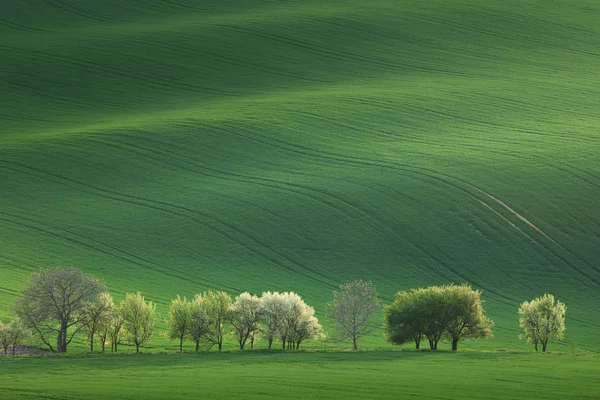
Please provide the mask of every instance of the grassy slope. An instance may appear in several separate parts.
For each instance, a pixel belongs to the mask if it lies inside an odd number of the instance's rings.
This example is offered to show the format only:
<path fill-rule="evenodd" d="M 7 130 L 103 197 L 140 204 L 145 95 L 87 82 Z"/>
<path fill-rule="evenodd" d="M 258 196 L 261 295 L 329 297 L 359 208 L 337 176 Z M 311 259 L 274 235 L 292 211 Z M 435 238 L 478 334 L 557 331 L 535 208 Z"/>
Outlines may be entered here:
<path fill-rule="evenodd" d="M 103 278 L 114 293 L 141 290 L 163 308 L 176 294 L 189 295 L 211 287 L 236 291 L 295 290 L 321 308 L 338 282 L 358 278 L 374 280 L 388 301 L 397 290 L 414 286 L 467 281 L 484 290 L 490 314 L 496 322 L 497 340 L 480 346 L 517 347 L 515 312 L 520 301 L 551 291 L 569 305 L 568 340 L 596 351 L 599 345 L 591 341 L 600 325 L 599 286 L 600 213 L 596 202 L 600 194 L 599 144 L 600 92 L 596 83 L 600 70 L 600 7 L 596 1 L 429 1 L 387 0 L 365 1 L 149 1 L 33 0 L 1 2 L 0 9 L 0 316 L 8 316 L 9 304 L 31 271 L 39 266 L 76 265 Z"/>
<path fill-rule="evenodd" d="M 388 398 L 533 399 L 595 399 L 600 381 L 597 372 L 598 357 L 584 357 L 520 354 L 451 353 L 426 354 L 402 352 L 376 352 L 378 353 L 250 354 L 246 355 L 216 354 L 193 356 L 166 355 L 149 357 L 24 359 L 0 362 L 0 385 L 4 399 L 58 398 L 63 399 L 104 399 L 111 398 L 141 399 L 154 398 L 187 399 L 191 397 L 218 398 L 304 399 L 308 398 L 329 399 L 349 398 L 358 399 Z M 59 369 L 61 376 L 58 380 L 56 373 Z"/>

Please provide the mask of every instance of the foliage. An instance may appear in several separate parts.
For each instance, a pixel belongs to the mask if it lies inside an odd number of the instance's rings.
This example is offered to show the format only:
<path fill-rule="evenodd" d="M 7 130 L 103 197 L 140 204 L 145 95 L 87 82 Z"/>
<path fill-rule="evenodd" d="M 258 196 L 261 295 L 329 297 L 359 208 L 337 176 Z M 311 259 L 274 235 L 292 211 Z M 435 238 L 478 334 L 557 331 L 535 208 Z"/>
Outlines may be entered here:
<path fill-rule="evenodd" d="M 191 305 L 185 298 L 181 299 L 179 295 L 172 302 L 169 310 L 169 314 L 167 322 L 168 327 L 167 336 L 170 339 L 179 339 L 179 351 L 183 352 L 183 340 L 189 333 L 191 317 Z"/>
<path fill-rule="evenodd" d="M 207 304 L 204 296 L 197 294 L 192 302 L 190 302 L 189 315 L 190 321 L 189 319 L 188 335 L 190 340 L 194 342 L 196 353 L 199 349 L 201 340 L 206 337 L 209 336 L 212 331 L 212 325 L 208 315 Z"/>
<path fill-rule="evenodd" d="M 339 338 L 344 339 L 352 338 L 353 344 L 353 349 L 358 350 L 357 341 L 362 337 L 372 332 L 377 326 L 373 321 L 373 317 L 379 308 L 381 304 L 377 290 L 372 282 L 364 282 L 360 279 L 349 283 L 340 284 L 340 291 L 333 291 L 333 300 L 327 305 L 327 309 L 330 320 Z"/>
<path fill-rule="evenodd" d="M 68 345 L 74 337 L 86 324 L 86 317 L 83 311 L 88 304 L 96 302 L 101 293 L 105 292 L 105 286 L 98 279 L 75 268 L 64 267 L 55 269 L 41 269 L 31 275 L 21 294 L 17 299 L 15 309 L 16 313 L 39 337 L 52 351 L 66 352 Z M 57 335 L 56 347 L 51 344 L 51 335 Z"/>
<path fill-rule="evenodd" d="M 521 304 L 518 311 L 520 327 L 524 330 L 520 337 L 535 346 L 535 350 L 538 351 L 538 344 L 542 344 L 542 351 L 545 352 L 549 341 L 556 341 L 564 339 L 566 306 L 561 302 L 555 299 L 553 295 L 549 294 L 545 294 L 529 302 L 526 301 Z"/>
<path fill-rule="evenodd" d="M 152 301 L 146 302 L 140 292 L 134 293 L 127 293 L 124 300 L 121 302 L 119 311 L 123 319 L 122 325 L 127 341 L 134 344 L 138 353 L 140 346 L 147 342 L 152 335 L 155 324 L 155 305 Z"/>
<path fill-rule="evenodd" d="M 86 303 L 82 309 L 82 318 L 84 326 L 84 330 L 90 343 L 90 352 L 94 352 L 94 343 L 95 335 L 98 334 L 101 340 L 102 352 L 105 348 L 106 338 L 111 321 L 112 314 L 115 306 L 112 297 L 108 292 L 102 293 L 95 299 Z"/>
<path fill-rule="evenodd" d="M 243 350 L 247 340 L 253 337 L 259 331 L 259 321 L 261 317 L 261 300 L 256 295 L 252 295 L 248 292 L 244 292 L 235 298 L 235 300 L 230 310 L 228 318 L 232 326 L 233 333 L 239 344 L 241 350 Z"/>
<path fill-rule="evenodd" d="M 15 317 L 9 324 L 3 324 L 0 320 L 0 348 L 4 351 L 4 355 L 8 355 L 8 348 L 12 346 L 12 354 L 14 357 L 17 347 L 25 345 L 31 336 L 31 332 L 27 328 L 19 317 Z"/>
<path fill-rule="evenodd" d="M 437 350 L 438 343 L 443 337 L 447 337 L 452 343 L 452 350 L 457 350 L 459 340 L 492 337 L 491 328 L 493 324 L 485 315 L 480 297 L 481 292 L 473 290 L 470 286 L 464 285 L 433 286 L 423 289 L 413 289 L 407 292 L 401 292 L 397 294 L 394 303 L 384 308 L 384 331 L 390 342 L 400 345 L 414 339 L 417 350 L 420 346 L 421 335 L 428 339 L 431 350 Z"/>
<path fill-rule="evenodd" d="M 209 291 L 202 295 L 202 303 L 209 322 L 209 329 L 204 336 L 207 341 L 213 345 L 217 345 L 219 351 L 222 351 L 224 333 L 225 329 L 225 323 L 228 319 L 231 311 L 232 301 L 230 295 L 223 291 L 215 292 Z"/>
<path fill-rule="evenodd" d="M 283 311 L 278 328 L 279 337 L 282 343 L 282 348 L 295 349 L 299 348 L 302 341 L 324 337 L 323 330 L 316 317 L 314 317 L 314 308 L 307 305 L 299 295 L 293 292 L 286 292 L 281 294 L 284 313 Z"/>
<path fill-rule="evenodd" d="M 279 330 L 282 324 L 284 316 L 287 312 L 289 305 L 285 300 L 284 296 L 277 292 L 263 292 L 260 299 L 260 308 L 259 312 L 261 316 L 260 323 L 260 330 L 263 335 L 268 341 L 268 348 L 271 349 L 273 341 L 279 334 Z"/>

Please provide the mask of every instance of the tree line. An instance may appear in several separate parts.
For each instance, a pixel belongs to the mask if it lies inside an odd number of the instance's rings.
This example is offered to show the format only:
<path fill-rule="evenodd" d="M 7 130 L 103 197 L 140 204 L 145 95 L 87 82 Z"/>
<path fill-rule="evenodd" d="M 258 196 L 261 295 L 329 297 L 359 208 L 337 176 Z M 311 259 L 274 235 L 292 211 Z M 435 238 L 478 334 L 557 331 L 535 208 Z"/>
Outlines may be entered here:
<path fill-rule="evenodd" d="M 15 301 L 13 321 L 4 325 L 0 320 L 0 346 L 6 355 L 10 346 L 14 354 L 15 348 L 26 345 L 32 337 L 36 337 L 52 351 L 65 352 L 75 336 L 80 333 L 84 334 L 93 353 L 95 341 L 100 343 L 102 352 L 109 343 L 111 351 L 116 352 L 123 342 L 134 345 L 137 352 L 153 336 L 157 319 L 155 303 L 146 300 L 139 292 L 125 294 L 124 300 L 117 305 L 100 280 L 75 268 L 40 269 L 31 275 L 21 294 Z M 209 291 L 196 295 L 191 301 L 179 296 L 171 302 L 168 314 L 166 337 L 179 342 L 179 351 L 183 351 L 183 342 L 191 342 L 197 351 L 214 347 L 221 351 L 226 333 L 234 337 L 241 351 L 249 344 L 251 350 L 259 337 L 266 341 L 270 350 L 274 342 L 279 341 L 282 349 L 298 349 L 305 340 L 325 339 L 323 328 L 316 317 L 314 308 L 306 304 L 299 294 L 291 292 L 264 292 L 259 296 L 244 292 L 234 298 L 224 291 Z M 449 340 L 453 351 L 457 350 L 459 341 L 492 337 L 493 322 L 484 315 L 482 292 L 463 285 L 434 286 L 399 292 L 392 303 L 383 307 L 383 332 L 389 342 L 399 344 L 414 342 L 416 349 L 420 348 L 421 340 L 426 339 L 431 350 L 437 350 L 440 339 Z M 359 340 L 379 328 L 380 324 L 375 317 L 381 309 L 382 303 L 373 283 L 360 280 L 342 284 L 326 307 L 327 314 L 334 340 L 352 340 L 354 350 L 358 349 Z M 518 311 L 520 327 L 524 330 L 519 337 L 545 352 L 548 342 L 563 339 L 565 330 L 564 321 L 566 306 L 549 294 L 528 302 L 523 302 Z"/>

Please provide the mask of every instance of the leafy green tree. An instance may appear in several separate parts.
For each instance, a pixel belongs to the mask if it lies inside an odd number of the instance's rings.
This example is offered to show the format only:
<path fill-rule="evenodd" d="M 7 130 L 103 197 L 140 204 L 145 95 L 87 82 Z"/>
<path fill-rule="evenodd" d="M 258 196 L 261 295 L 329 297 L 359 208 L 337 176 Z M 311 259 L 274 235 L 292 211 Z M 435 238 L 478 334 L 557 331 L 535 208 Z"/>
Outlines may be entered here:
<path fill-rule="evenodd" d="M 42 269 L 32 274 L 21 294 L 17 299 L 15 309 L 17 315 L 21 318 L 28 328 L 32 329 L 48 347 L 51 351 L 66 352 L 73 338 L 85 325 L 85 317 L 82 311 L 87 304 L 97 301 L 100 294 L 106 291 L 105 286 L 98 279 L 75 268 L 59 268 L 55 269 Z M 54 334 L 56 338 L 56 346 L 52 345 L 51 338 Z"/>
<path fill-rule="evenodd" d="M 232 300 L 230 295 L 223 291 L 215 292 L 209 291 L 202 296 L 206 314 L 207 314 L 210 325 L 210 330 L 205 336 L 206 340 L 213 345 L 217 345 L 219 351 L 222 351 L 223 340 L 225 328 L 225 322 L 229 320 L 232 304 Z"/>
<path fill-rule="evenodd" d="M 151 338 L 155 324 L 155 305 L 152 301 L 146 302 L 140 292 L 134 293 L 127 293 L 120 306 L 120 312 L 123 319 L 123 328 L 128 342 L 135 344 L 137 353 L 139 353 L 139 347 L 147 342 Z"/>
<path fill-rule="evenodd" d="M 111 313 L 110 322 L 108 329 L 108 334 L 111 340 L 111 352 L 118 352 L 118 347 L 121 343 L 122 339 L 124 319 L 123 318 L 122 307 L 115 307 Z"/>
<path fill-rule="evenodd" d="M 96 300 L 86 303 L 82 309 L 82 318 L 84 325 L 84 330 L 90 343 L 90 352 L 94 352 L 94 344 L 95 336 L 98 332 L 102 343 L 102 351 L 104 351 L 106 335 L 102 335 L 102 333 L 107 331 L 111 321 L 111 316 L 114 309 L 114 302 L 112 297 L 109 293 L 105 292 L 100 294 Z"/>
<path fill-rule="evenodd" d="M 210 335 L 212 331 L 212 325 L 208 315 L 204 296 L 197 294 L 194 299 L 194 300 L 189 303 L 189 317 L 188 336 L 195 344 L 195 352 L 199 351 L 200 343 L 202 339 Z"/>
<path fill-rule="evenodd" d="M 348 283 L 340 284 L 340 291 L 333 291 L 333 300 L 327 306 L 328 315 L 332 325 L 340 339 L 352 339 L 353 343 L 353 349 L 358 350 L 357 341 L 362 337 L 372 332 L 377 326 L 373 321 L 373 317 L 381 305 L 377 291 L 373 283 L 359 280 Z"/>
<path fill-rule="evenodd" d="M 548 342 L 564 339 L 566 306 L 561 302 L 555 299 L 553 295 L 549 294 L 544 295 L 529 302 L 526 301 L 521 304 L 518 312 L 520 325 L 523 330 L 520 338 L 535 346 L 535 350 L 538 351 L 538 345 L 542 344 L 542 352 L 546 351 Z"/>
<path fill-rule="evenodd" d="M 423 334 L 428 340 L 431 350 L 437 350 L 438 344 L 443 337 L 449 323 L 448 304 L 448 300 L 445 295 L 443 286 L 432 286 L 424 289 L 418 289 L 414 292 L 419 299 L 418 305 L 421 311 Z"/>
<path fill-rule="evenodd" d="M 420 343 L 423 336 L 425 322 L 423 316 L 423 306 L 418 295 L 414 290 L 397 293 L 394 302 L 383 309 L 384 319 L 384 332 L 388 340 L 392 343 L 400 345 L 414 340 L 416 349 L 420 349 Z"/>
<path fill-rule="evenodd" d="M 480 291 L 473 290 L 469 285 L 464 284 L 462 285 L 451 285 L 442 287 L 445 298 L 446 310 L 446 314 L 448 318 L 446 328 L 446 337 L 452 342 L 452 350 L 456 352 L 459 340 L 466 340 L 480 338 L 488 338 L 493 336 L 491 329 L 493 322 L 486 317 L 483 309 Z"/>
<path fill-rule="evenodd" d="M 260 305 L 261 301 L 256 295 L 252 295 L 247 292 L 245 292 L 236 297 L 229 313 L 229 321 L 232 325 L 233 333 L 237 340 L 241 350 L 243 350 L 248 339 L 250 339 L 259 329 L 259 320 L 261 316 L 261 309 Z"/>
<path fill-rule="evenodd" d="M 185 298 L 181 299 L 179 295 L 177 298 L 172 301 L 169 312 L 169 316 L 167 321 L 168 327 L 167 335 L 169 339 L 179 339 L 179 350 L 182 352 L 183 341 L 189 333 L 190 323 L 190 313 L 191 309 L 190 305 Z"/>
<path fill-rule="evenodd" d="M 11 323 L 7 324 L 0 323 L 0 346 L 3 350 L 6 357 L 8 353 L 8 348 L 12 346 L 12 355 L 14 356 L 16 352 L 16 348 L 19 346 L 24 346 L 31 336 L 31 332 L 27 328 L 23 322 L 19 317 L 15 317 Z"/>

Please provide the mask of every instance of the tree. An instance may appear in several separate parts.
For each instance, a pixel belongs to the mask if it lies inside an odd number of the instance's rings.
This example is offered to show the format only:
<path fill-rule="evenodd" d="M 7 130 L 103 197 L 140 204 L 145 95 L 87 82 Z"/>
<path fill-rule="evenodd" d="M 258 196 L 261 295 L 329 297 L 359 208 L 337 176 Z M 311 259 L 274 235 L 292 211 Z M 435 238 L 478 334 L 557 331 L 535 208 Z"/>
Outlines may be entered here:
<path fill-rule="evenodd" d="M 465 340 L 479 338 L 488 338 L 493 336 L 491 329 L 494 323 L 484 315 L 480 291 L 473 290 L 469 285 L 464 284 L 462 285 L 451 285 L 443 287 L 444 296 L 446 297 L 445 303 L 447 306 L 446 311 L 448 319 L 446 329 L 446 335 L 452 343 L 452 350 L 456 352 L 459 339 Z"/>
<path fill-rule="evenodd" d="M 448 307 L 447 300 L 445 296 L 443 287 L 437 286 L 432 286 L 427 288 L 414 290 L 417 297 L 417 304 L 422 320 L 423 335 L 428 339 L 431 350 L 437 350 L 438 343 L 442 338 L 445 332 L 449 322 Z"/>
<path fill-rule="evenodd" d="M 232 302 L 230 295 L 223 291 L 217 292 L 208 291 L 203 297 L 204 306 L 210 325 L 210 330 L 205 336 L 206 340 L 213 345 L 217 344 L 219 352 L 222 350 L 224 331 L 224 324 L 229 318 L 229 314 L 231 310 Z"/>
<path fill-rule="evenodd" d="M 261 308 L 260 306 L 261 302 L 258 297 L 247 292 L 245 292 L 236 297 L 229 314 L 229 321 L 232 326 L 234 335 L 238 341 L 241 350 L 243 350 L 247 340 L 251 338 L 259 329 L 259 323 Z"/>
<path fill-rule="evenodd" d="M 28 327 L 32 329 L 48 347 L 51 351 L 66 352 L 67 347 L 74 337 L 84 326 L 83 315 L 82 311 L 86 304 L 96 301 L 101 293 L 105 292 L 105 285 L 94 277 L 86 274 L 75 268 L 60 268 L 56 269 L 43 269 L 31 275 L 21 295 L 16 301 L 15 311 Z M 56 335 L 56 347 L 51 344 L 51 335 Z"/>
<path fill-rule="evenodd" d="M 268 349 L 271 349 L 273 341 L 279 334 L 279 330 L 282 324 L 283 317 L 287 311 L 288 304 L 283 295 L 277 292 L 263 292 L 260 299 L 261 330 L 268 342 Z"/>
<path fill-rule="evenodd" d="M 109 293 L 105 292 L 99 295 L 96 301 L 91 301 L 85 304 L 82 310 L 82 318 L 84 325 L 84 329 L 90 343 L 90 352 L 94 352 L 94 341 L 96 333 L 100 333 L 102 344 L 102 352 L 104 350 L 106 335 L 99 332 L 107 332 L 109 326 L 111 321 L 111 318 L 114 307 L 114 302 L 112 297 Z"/>
<path fill-rule="evenodd" d="M 146 302 L 140 291 L 136 293 L 127 293 L 120 306 L 120 310 L 123 321 L 123 328 L 128 342 L 135 344 L 137 353 L 139 353 L 139 347 L 150 339 L 153 333 L 155 321 L 155 304 L 150 301 Z"/>
<path fill-rule="evenodd" d="M 190 302 L 189 309 L 189 317 L 188 336 L 195 344 L 195 352 L 199 350 L 201 340 L 210 334 L 212 326 L 207 313 L 206 306 L 203 295 L 197 294 L 192 302 Z"/>
<path fill-rule="evenodd" d="M 170 307 L 169 316 L 167 321 L 168 325 L 168 330 L 167 335 L 169 339 L 179 339 L 179 349 L 181 353 L 182 351 L 183 340 L 188 334 L 190 323 L 190 314 L 191 308 L 184 296 L 183 301 L 178 294 L 177 299 L 173 300 Z"/>
<path fill-rule="evenodd" d="M 302 315 L 299 323 L 296 330 L 293 335 L 293 339 L 295 344 L 295 349 L 298 349 L 304 340 L 325 339 L 322 327 L 318 320 L 314 315 L 314 307 L 307 306 L 304 311 Z"/>
<path fill-rule="evenodd" d="M 549 341 L 556 341 L 564 338 L 566 305 L 559 301 L 555 301 L 554 295 L 548 294 L 544 294 L 544 296 L 535 299 L 530 302 L 525 301 L 521 305 L 518 312 L 520 325 L 523 330 L 520 338 L 535 346 L 535 350 L 538 351 L 538 344 L 542 344 L 542 351 L 545 352 Z"/>
<path fill-rule="evenodd" d="M 108 329 L 108 334 L 111 339 L 111 352 L 118 352 L 118 347 L 121 343 L 122 338 L 123 326 L 124 321 L 121 307 L 115 307 L 111 314 L 110 323 Z"/>
<path fill-rule="evenodd" d="M 7 324 L 3 324 L 0 321 L 0 346 L 3 350 L 6 357 L 8 353 L 8 348 L 12 346 L 12 355 L 15 355 L 17 347 L 25 345 L 32 334 L 26 327 L 19 317 L 15 317 L 11 323 Z"/>
<path fill-rule="evenodd" d="M 330 321 L 340 339 L 352 339 L 353 343 L 353 349 L 358 350 L 357 342 L 361 337 L 370 333 L 377 327 L 373 322 L 373 317 L 379 308 L 381 303 L 376 289 L 373 283 L 358 280 L 348 283 L 340 284 L 340 291 L 333 291 L 333 300 L 327 305 L 327 309 Z"/>
<path fill-rule="evenodd" d="M 299 295 L 293 292 L 287 292 L 282 294 L 283 310 L 278 329 L 280 339 L 282 342 L 282 348 L 286 350 L 286 344 L 288 349 L 297 349 L 303 340 L 308 339 L 314 339 L 322 336 L 322 328 L 318 321 L 314 315 L 314 308 L 307 305 Z"/>
<path fill-rule="evenodd" d="M 398 344 L 403 344 L 414 340 L 416 349 L 420 349 L 420 344 L 424 330 L 423 303 L 414 289 L 409 292 L 405 291 L 397 293 L 394 302 L 383 309 L 384 319 L 384 332 L 387 338 L 391 343 Z"/>

